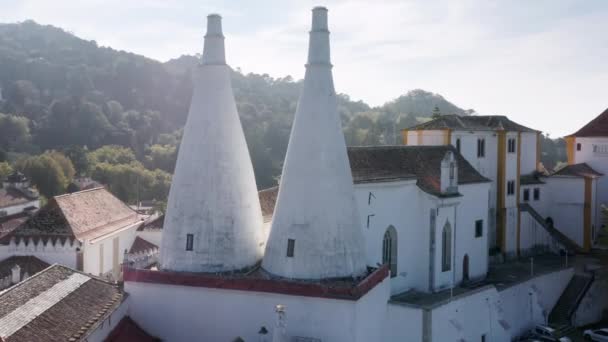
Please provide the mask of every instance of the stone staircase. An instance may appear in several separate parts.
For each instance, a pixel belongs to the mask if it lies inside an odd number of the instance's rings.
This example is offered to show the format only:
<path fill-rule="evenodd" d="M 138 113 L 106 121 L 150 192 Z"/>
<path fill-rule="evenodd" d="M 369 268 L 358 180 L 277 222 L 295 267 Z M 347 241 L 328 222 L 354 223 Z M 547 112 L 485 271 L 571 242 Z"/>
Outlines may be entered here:
<path fill-rule="evenodd" d="M 580 253 L 584 252 L 582 248 L 568 237 L 553 226 L 553 224 L 549 224 L 534 208 L 527 203 L 520 203 L 519 207 L 521 211 L 528 212 L 532 218 L 534 218 L 537 223 L 545 229 L 552 238 L 560 244 L 566 249 L 571 252 Z"/>
<path fill-rule="evenodd" d="M 571 323 L 571 318 L 573 313 L 593 281 L 593 277 L 585 275 L 577 275 L 575 274 L 562 294 L 549 316 L 549 323 L 560 326 L 569 326 Z"/>

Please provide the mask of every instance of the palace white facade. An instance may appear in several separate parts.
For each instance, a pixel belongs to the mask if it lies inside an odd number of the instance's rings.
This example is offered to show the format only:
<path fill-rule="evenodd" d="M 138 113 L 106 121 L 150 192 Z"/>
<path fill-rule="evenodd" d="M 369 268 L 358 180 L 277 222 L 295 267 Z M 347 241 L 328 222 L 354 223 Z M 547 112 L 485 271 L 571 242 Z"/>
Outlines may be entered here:
<path fill-rule="evenodd" d="M 542 251 L 556 254 L 565 249 L 579 251 L 589 248 L 589 228 L 597 219 L 597 189 L 601 173 L 585 164 L 573 164 L 550 175 L 538 173 L 540 133 L 515 123 L 502 116 L 444 116 L 403 132 L 404 146 L 346 147 L 339 120 L 331 66 L 327 8 L 315 7 L 313 11 L 306 73 L 279 186 L 257 192 L 251 162 L 232 93 L 220 16 L 209 15 L 201 65 L 195 72 L 195 87 L 170 193 L 166 217 L 142 217 L 101 188 L 56 197 L 39 212 L 0 241 L 0 255 L 34 255 L 47 263 L 57 262 L 96 275 L 120 277 L 121 263 L 125 294 L 111 291 L 115 302 L 121 297 L 120 314 L 153 336 L 168 341 L 511 341 L 537 324 L 544 324 L 575 273 L 556 256 L 545 256 L 540 265 L 503 261 Z M 16 337 L 27 324 L 36 325 L 33 319 L 9 332 Z M 492 270 L 492 262 L 500 262 L 499 271 Z M 587 296 L 581 302 L 594 306 Z"/>
<path fill-rule="evenodd" d="M 488 248 L 495 245 L 495 219 L 500 208 L 505 232 L 500 241 L 513 254 L 537 244 L 558 252 L 560 245 L 547 227 L 540 227 L 535 235 L 521 231 L 519 198 L 529 185 L 534 193 L 536 184 L 520 185 L 521 175 L 536 175 L 538 133 L 499 117 L 496 125 L 514 124 L 502 133 L 486 128 L 474 135 L 467 128 L 448 137 L 422 132 L 413 146 L 359 147 L 346 148 L 340 131 L 330 66 L 326 8 L 314 8 L 307 71 L 279 187 L 258 192 L 265 224 L 244 236 L 265 247 L 261 263 L 245 270 L 232 266 L 221 273 L 204 271 L 208 260 L 230 266 L 238 256 L 227 252 L 208 259 L 187 241 L 187 233 L 213 237 L 224 232 L 215 230 L 208 236 L 210 214 L 193 215 L 188 227 L 180 227 L 177 221 L 165 220 L 161 246 L 161 258 L 168 260 L 179 254 L 183 269 L 198 272 L 176 272 L 176 268 L 161 266 L 160 271 L 125 267 L 125 289 L 129 294 L 131 318 L 152 335 L 171 341 L 205 340 L 318 341 L 457 341 L 461 340 L 510 341 L 538 323 L 544 323 L 574 273 L 570 268 L 558 268 L 505 286 L 505 280 L 487 281 L 489 262 Z M 172 191 L 169 207 L 194 212 L 198 206 L 187 200 L 187 192 Z M 191 162 L 195 154 L 180 148 L 177 173 L 187 165 L 192 176 L 207 166 Z M 230 205 L 231 190 L 200 193 L 200 202 L 211 200 Z M 471 158 L 480 136 L 486 138 L 487 158 Z M 217 116 L 233 106 L 214 103 L 233 99 L 221 97 L 210 100 Z M 211 88 L 210 83 L 228 81 L 201 75 L 197 85 Z M 207 35 L 203 62 L 208 50 L 223 56 Z M 234 162 L 249 169 L 250 158 L 240 155 Z M 219 139 L 197 153 L 205 154 L 223 141 Z M 190 115 L 196 115 L 196 103 L 193 99 Z M 268 236 L 268 241 L 257 241 L 257 236 Z M 505 153 L 492 153 L 504 145 Z M 213 85 L 224 90 L 228 83 Z M 498 179 L 498 166 L 505 165 Z M 172 248 L 163 250 L 169 240 Z M 533 149 L 532 155 L 520 152 Z"/>

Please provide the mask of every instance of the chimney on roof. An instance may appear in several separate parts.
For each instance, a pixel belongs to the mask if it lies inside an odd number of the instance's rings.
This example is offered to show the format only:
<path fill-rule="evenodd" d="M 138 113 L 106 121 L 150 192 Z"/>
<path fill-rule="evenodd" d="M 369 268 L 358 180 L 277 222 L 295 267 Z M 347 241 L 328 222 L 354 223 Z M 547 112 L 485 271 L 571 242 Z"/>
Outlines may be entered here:
<path fill-rule="evenodd" d="M 21 267 L 17 264 L 16 264 L 12 267 L 11 272 L 11 278 L 12 284 L 16 284 L 20 282 L 21 280 Z"/>
<path fill-rule="evenodd" d="M 261 259 L 266 236 L 262 233 L 262 217 L 252 164 L 234 99 L 230 77 L 230 67 L 225 63 L 224 42 L 220 15 L 212 14 L 207 17 L 207 28 L 201 65 L 195 69 L 193 94 L 169 195 L 160 252 L 160 268 L 176 271 L 201 272 L 222 272 L 239 270 L 253 266 Z"/>
<path fill-rule="evenodd" d="M 337 100 L 334 88 L 329 53 L 329 32 L 327 28 L 327 8 L 314 7 L 308 57 L 304 81 L 295 116 L 283 169 L 279 191 L 270 234 L 267 244 L 262 266 L 269 273 L 287 278 L 302 279 L 318 279 L 360 276 L 366 272 L 365 253 L 362 228 L 355 201 L 352 176 L 340 120 L 337 109 Z"/>
<path fill-rule="evenodd" d="M 202 59 L 202 65 L 225 65 L 226 63 L 225 57 L 224 38 L 222 31 L 221 20 L 221 16 L 217 14 L 211 14 L 207 16 L 207 32 L 204 41 L 204 47 Z"/>

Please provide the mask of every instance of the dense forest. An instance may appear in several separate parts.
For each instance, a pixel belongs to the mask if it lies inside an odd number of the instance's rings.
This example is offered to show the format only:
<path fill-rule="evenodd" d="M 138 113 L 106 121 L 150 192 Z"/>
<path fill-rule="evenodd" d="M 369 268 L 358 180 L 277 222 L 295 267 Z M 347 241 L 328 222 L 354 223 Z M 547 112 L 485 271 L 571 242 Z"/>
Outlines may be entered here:
<path fill-rule="evenodd" d="M 0 24 L 0 179 L 16 169 L 25 173 L 46 197 L 70 191 L 74 177 L 90 177 L 106 185 L 120 198 L 131 203 L 138 199 L 154 199 L 162 201 L 166 198 L 192 91 L 191 72 L 201 56 L 185 56 L 163 63 L 142 56 L 97 45 L 95 41 L 83 40 L 59 28 L 40 25 L 30 20 L 16 24 Z M 232 81 L 238 109 L 252 157 L 259 189 L 275 185 L 280 173 L 302 82 L 289 77 L 274 78 L 267 75 L 245 74 L 237 69 L 232 72 Z M 399 130 L 427 120 L 434 115 L 448 114 L 475 115 L 473 110 L 463 110 L 437 94 L 421 90 L 413 90 L 382 106 L 373 108 L 361 101 L 354 101 L 344 94 L 339 94 L 339 109 L 348 145 L 399 144 Z M 543 139 L 543 160 L 552 165 L 564 158 L 563 141 Z"/>

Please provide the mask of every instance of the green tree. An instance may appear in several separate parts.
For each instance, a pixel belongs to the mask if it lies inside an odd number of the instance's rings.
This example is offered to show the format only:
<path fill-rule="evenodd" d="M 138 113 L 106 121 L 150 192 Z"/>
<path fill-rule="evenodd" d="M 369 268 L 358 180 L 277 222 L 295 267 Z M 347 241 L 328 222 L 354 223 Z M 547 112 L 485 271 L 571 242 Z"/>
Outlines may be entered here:
<path fill-rule="evenodd" d="M 29 121 L 27 118 L 23 117 L 5 114 L 0 113 L 0 148 L 9 151 L 21 150 L 24 144 L 29 143 L 31 137 L 29 127 Z"/>
<path fill-rule="evenodd" d="M 160 169 L 172 173 L 174 169 L 176 163 L 177 155 L 176 147 L 169 145 L 163 145 L 155 144 L 150 147 L 148 152 L 146 156 L 146 162 L 145 164 L 148 169 Z"/>
<path fill-rule="evenodd" d="M 118 164 L 127 164 L 132 163 L 137 161 L 135 155 L 131 149 L 125 147 L 114 145 L 107 145 L 88 153 L 87 157 L 90 164 L 93 168 L 97 164 L 102 163 L 106 163 L 115 165 Z"/>
<path fill-rule="evenodd" d="M 13 171 L 13 170 L 11 166 L 8 162 L 0 162 L 0 182 L 7 178 Z"/>

